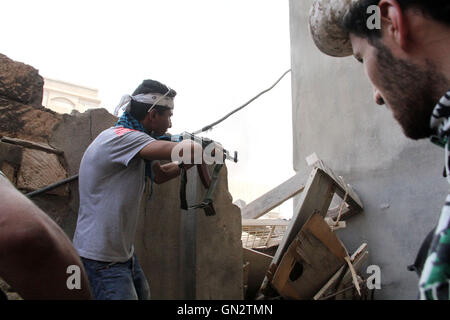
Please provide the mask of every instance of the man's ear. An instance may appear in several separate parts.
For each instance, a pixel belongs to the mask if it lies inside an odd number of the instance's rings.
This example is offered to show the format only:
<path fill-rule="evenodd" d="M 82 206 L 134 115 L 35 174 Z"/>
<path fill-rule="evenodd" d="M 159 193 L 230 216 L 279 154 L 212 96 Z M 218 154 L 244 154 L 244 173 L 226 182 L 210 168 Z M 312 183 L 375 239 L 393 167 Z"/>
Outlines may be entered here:
<path fill-rule="evenodd" d="M 149 113 L 148 111 L 149 118 L 155 118 L 156 116 L 156 109 L 152 109 Z"/>
<path fill-rule="evenodd" d="M 378 5 L 380 9 L 381 17 L 383 23 L 386 27 L 384 31 L 388 37 L 391 37 L 403 50 L 407 49 L 408 42 L 407 41 L 409 32 L 408 27 L 407 20 L 397 0 L 381 0 Z"/>

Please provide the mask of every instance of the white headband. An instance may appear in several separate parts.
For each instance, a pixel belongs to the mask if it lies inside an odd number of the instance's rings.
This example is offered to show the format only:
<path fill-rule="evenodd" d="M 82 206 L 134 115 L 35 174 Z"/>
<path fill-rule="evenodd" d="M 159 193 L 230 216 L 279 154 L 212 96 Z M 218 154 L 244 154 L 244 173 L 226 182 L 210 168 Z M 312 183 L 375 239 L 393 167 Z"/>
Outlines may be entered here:
<path fill-rule="evenodd" d="M 121 109 L 126 112 L 130 112 L 131 100 L 139 102 L 149 104 L 153 104 L 148 111 L 149 112 L 157 105 L 163 106 L 172 109 L 174 108 L 174 101 L 172 97 L 168 97 L 170 89 L 163 95 L 158 93 L 154 93 L 140 94 L 133 96 L 128 95 L 124 95 L 118 105 L 113 112 L 116 117 Z"/>

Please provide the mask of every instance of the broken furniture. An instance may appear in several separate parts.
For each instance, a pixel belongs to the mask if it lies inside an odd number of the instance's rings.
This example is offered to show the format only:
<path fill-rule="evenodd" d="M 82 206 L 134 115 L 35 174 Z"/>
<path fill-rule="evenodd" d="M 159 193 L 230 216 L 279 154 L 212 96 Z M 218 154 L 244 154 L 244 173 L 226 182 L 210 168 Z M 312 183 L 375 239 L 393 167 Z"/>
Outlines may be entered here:
<path fill-rule="evenodd" d="M 357 271 L 368 256 L 366 243 L 350 257 L 345 247 L 333 231 L 345 227 L 347 219 L 363 210 L 363 205 L 351 186 L 345 183 L 342 177 L 338 177 L 314 154 L 308 158 L 312 169 L 306 184 L 302 184 L 299 174 L 242 208 L 243 241 L 244 253 L 244 263 L 248 262 L 248 291 L 246 297 L 251 300 L 254 286 L 250 279 L 261 279 L 261 268 L 265 268 L 263 279 L 260 284 L 258 299 L 267 299 L 279 297 L 286 299 L 321 299 L 345 289 L 349 286 L 355 288 L 359 291 L 361 279 L 357 276 Z M 300 194 L 300 198 L 294 212 L 291 222 L 275 220 L 271 221 L 257 219 L 293 196 Z M 262 266 L 257 267 L 251 262 L 256 260 L 255 255 L 261 255 L 261 252 L 253 251 L 251 259 L 248 249 L 261 249 L 261 245 L 270 246 L 271 243 L 278 246 L 274 256 L 258 257 L 265 262 Z M 341 199 L 339 206 L 330 208 L 331 200 Z M 260 227 L 260 233 L 251 233 L 249 227 Z M 275 227 L 285 227 L 283 232 L 274 233 Z M 335 296 L 335 298 L 345 298 L 349 296 L 344 293 Z"/>

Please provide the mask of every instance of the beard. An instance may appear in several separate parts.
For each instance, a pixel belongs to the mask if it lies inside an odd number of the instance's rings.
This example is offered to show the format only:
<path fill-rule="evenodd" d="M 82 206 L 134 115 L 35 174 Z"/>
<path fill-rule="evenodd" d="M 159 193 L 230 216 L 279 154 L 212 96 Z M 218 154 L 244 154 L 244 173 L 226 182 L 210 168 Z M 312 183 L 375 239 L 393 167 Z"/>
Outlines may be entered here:
<path fill-rule="evenodd" d="M 429 137 L 432 133 L 430 126 L 430 121 L 431 115 L 435 106 L 443 94 L 448 90 L 446 77 L 438 71 L 435 65 L 428 61 L 426 62 L 426 66 L 422 67 L 407 61 L 395 58 L 387 47 L 378 42 L 376 45 L 377 49 L 376 55 L 378 76 L 380 80 L 380 84 L 378 88 L 382 94 L 386 104 L 392 111 L 394 117 L 401 126 L 405 135 L 410 138 L 416 140 Z"/>

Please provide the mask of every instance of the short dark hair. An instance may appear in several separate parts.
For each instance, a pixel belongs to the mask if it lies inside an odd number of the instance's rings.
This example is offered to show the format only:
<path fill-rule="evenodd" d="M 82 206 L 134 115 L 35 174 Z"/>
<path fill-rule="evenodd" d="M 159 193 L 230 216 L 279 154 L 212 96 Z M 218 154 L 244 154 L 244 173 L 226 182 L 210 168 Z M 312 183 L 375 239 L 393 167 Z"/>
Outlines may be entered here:
<path fill-rule="evenodd" d="M 169 91 L 167 96 L 173 98 L 177 95 L 176 91 L 157 81 L 149 79 L 142 82 L 135 90 L 132 95 L 144 94 L 151 93 L 165 94 Z M 132 116 L 139 121 L 143 120 L 151 107 L 151 105 L 149 104 L 139 102 L 132 99 L 131 101 L 130 112 L 131 116 Z M 164 106 L 155 105 L 154 109 L 159 113 L 157 114 L 163 115 L 165 111 L 169 110 L 169 108 Z"/>
<path fill-rule="evenodd" d="M 367 8 L 372 5 L 378 5 L 381 0 L 360 0 L 353 4 L 348 12 L 344 17 L 342 24 L 344 29 L 348 32 L 360 37 L 368 39 L 372 44 L 381 37 L 381 30 L 377 29 L 371 29 L 367 28 L 367 21 L 373 13 L 367 13 Z M 419 9 L 425 16 L 450 26 L 450 0 L 397 0 L 402 10 L 405 10 L 413 7 Z"/>
<path fill-rule="evenodd" d="M 166 95 L 169 97 L 173 98 L 175 97 L 177 93 L 176 91 L 157 81 L 149 79 L 147 79 L 142 82 L 136 89 L 133 93 L 132 95 L 152 93 L 166 94 L 170 89 L 170 92 Z"/>

